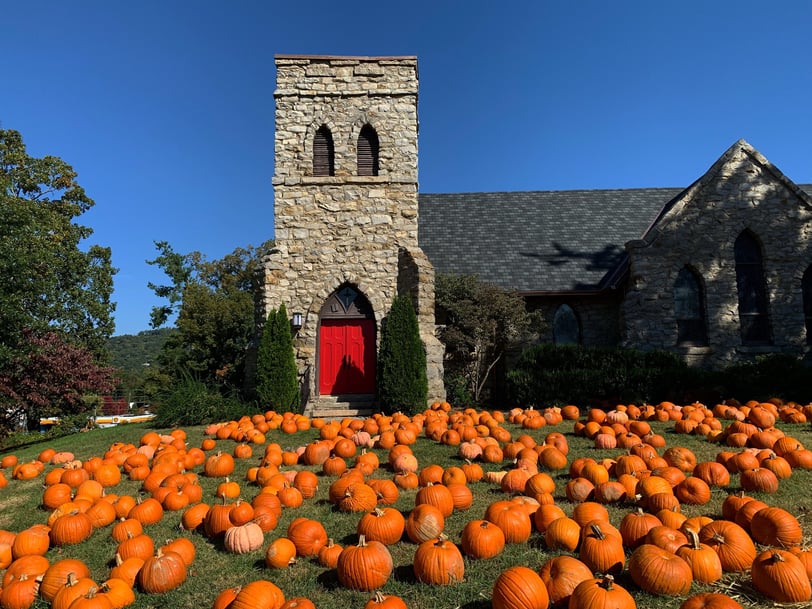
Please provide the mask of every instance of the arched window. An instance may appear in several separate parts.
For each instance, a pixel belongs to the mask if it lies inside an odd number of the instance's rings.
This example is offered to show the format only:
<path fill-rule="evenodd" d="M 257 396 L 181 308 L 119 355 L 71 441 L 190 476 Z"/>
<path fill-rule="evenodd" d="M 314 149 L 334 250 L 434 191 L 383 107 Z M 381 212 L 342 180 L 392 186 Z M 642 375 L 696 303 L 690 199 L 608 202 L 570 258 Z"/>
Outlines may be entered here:
<path fill-rule="evenodd" d="M 760 244 L 752 233 L 744 230 L 736 240 L 734 247 L 737 280 L 738 302 L 742 343 L 746 345 L 762 345 L 770 343 L 770 329 L 768 311 L 768 298 L 763 266 L 763 261 Z"/>
<path fill-rule="evenodd" d="M 576 314 L 572 308 L 566 304 L 562 304 L 557 309 L 553 318 L 553 336 L 555 344 L 581 344 L 581 339 L 580 325 Z"/>
<path fill-rule="evenodd" d="M 379 172 L 379 142 L 377 134 L 374 128 L 367 123 L 361 130 L 358 140 L 357 149 L 357 174 L 360 176 L 377 176 Z"/>
<path fill-rule="evenodd" d="M 802 279 L 802 288 L 803 308 L 805 321 L 806 335 L 806 343 L 812 345 L 812 265 L 810 265 L 805 272 Z"/>
<path fill-rule="evenodd" d="M 335 170 L 334 147 L 332 135 L 328 127 L 323 125 L 318 130 L 315 135 L 313 145 L 313 176 L 331 176 L 335 175 Z"/>
<path fill-rule="evenodd" d="M 674 287 L 674 305 L 677 328 L 677 344 L 688 346 L 707 345 L 706 319 L 703 288 L 698 276 L 689 267 L 683 267 L 678 274 Z"/>

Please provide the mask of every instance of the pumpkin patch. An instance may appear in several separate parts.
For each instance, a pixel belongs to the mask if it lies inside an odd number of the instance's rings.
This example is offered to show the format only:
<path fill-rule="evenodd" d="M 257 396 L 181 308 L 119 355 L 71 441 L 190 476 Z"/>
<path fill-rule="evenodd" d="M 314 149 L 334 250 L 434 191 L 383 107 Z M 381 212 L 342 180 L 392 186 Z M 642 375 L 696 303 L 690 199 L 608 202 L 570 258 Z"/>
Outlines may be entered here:
<path fill-rule="evenodd" d="M 717 603 L 729 598 L 713 590 L 714 582 L 731 579 L 764 602 L 808 602 L 810 597 L 809 521 L 807 492 L 794 491 L 788 504 L 783 489 L 809 487 L 812 465 L 806 458 L 812 435 L 801 416 L 812 408 L 767 402 L 744 405 L 619 405 L 610 410 L 519 409 L 503 412 L 435 406 L 411 418 L 400 413 L 329 422 L 275 411 L 189 430 L 110 429 L 93 432 L 109 442 L 93 455 L 65 439 L 56 447 L 0 457 L 6 486 L 0 489 L 0 499 L 30 496 L 32 504 L 0 532 L 0 609 L 30 607 L 38 598 L 56 608 L 150 606 L 156 604 L 197 607 L 203 589 L 212 608 L 333 606 L 338 601 L 349 607 L 435 607 L 429 596 L 447 594 L 477 602 L 485 585 L 494 608 L 597 607 L 608 601 L 647 608 L 649 594 L 673 597 L 691 607 L 703 593 Z M 438 589 L 427 596 L 425 585 Z"/>

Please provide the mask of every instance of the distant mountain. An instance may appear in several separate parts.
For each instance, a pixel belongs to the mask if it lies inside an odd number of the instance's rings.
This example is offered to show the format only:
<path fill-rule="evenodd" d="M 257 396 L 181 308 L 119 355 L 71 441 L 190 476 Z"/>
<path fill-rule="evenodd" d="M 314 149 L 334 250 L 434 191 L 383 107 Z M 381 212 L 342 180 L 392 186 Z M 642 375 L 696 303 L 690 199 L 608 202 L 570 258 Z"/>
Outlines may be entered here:
<path fill-rule="evenodd" d="M 173 328 L 165 328 L 161 329 L 143 331 L 135 335 L 123 335 L 111 337 L 108 341 L 107 346 L 111 356 L 110 364 L 124 371 L 137 374 L 143 371 L 144 366 L 157 364 L 158 356 L 167 338 L 177 331 Z"/>

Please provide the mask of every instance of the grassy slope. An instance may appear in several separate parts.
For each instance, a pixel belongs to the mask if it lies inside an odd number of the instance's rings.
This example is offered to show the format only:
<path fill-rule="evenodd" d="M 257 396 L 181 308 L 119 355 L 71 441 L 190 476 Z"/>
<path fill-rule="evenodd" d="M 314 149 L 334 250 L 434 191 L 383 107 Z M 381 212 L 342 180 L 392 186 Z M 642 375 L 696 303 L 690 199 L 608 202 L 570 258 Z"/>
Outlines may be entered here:
<path fill-rule="evenodd" d="M 339 586 L 334 571 L 323 569 L 310 559 L 303 559 L 287 570 L 270 570 L 263 565 L 264 551 L 270 541 L 285 534 L 289 521 L 300 516 L 315 518 L 323 522 L 330 536 L 343 545 L 354 543 L 358 515 L 335 512 L 325 499 L 331 478 L 324 478 L 317 495 L 298 509 L 285 510 L 277 528 L 266 535 L 266 543 L 260 550 L 241 556 L 230 555 L 200 534 L 178 531 L 180 513 L 167 512 L 162 522 L 146 528 L 157 544 L 180 535 L 191 537 L 199 551 L 186 583 L 176 591 L 163 595 L 137 594 L 136 607 L 209 608 L 219 590 L 261 578 L 273 581 L 289 596 L 309 596 L 318 607 L 362 607 L 371 594 L 346 590 Z M 439 589 L 415 582 L 410 565 L 416 546 L 404 540 L 390 548 L 396 569 L 383 591 L 403 596 L 411 609 L 463 607 L 469 609 L 489 608 L 492 583 L 502 569 L 518 563 L 537 569 L 549 556 L 541 536 L 535 532 L 528 543 L 510 546 L 499 556 L 487 561 L 466 561 L 465 582 Z M 29 481 L 10 480 L 8 487 L 0 490 L 0 528 L 17 531 L 33 524 L 45 522 L 48 515 L 39 505 L 42 489 L 42 478 Z M 48 442 L 55 450 L 71 450 L 81 459 L 103 454 L 114 442 L 137 442 L 148 427 L 137 425 L 93 431 Z M 808 537 L 812 528 L 811 471 L 799 471 L 782 483 L 777 495 L 758 497 L 770 505 L 780 505 L 798 516 Z M 98 582 L 106 578 L 117 546 L 110 536 L 108 528 L 96 531 L 90 540 L 77 546 L 51 549 L 48 555 L 52 562 L 71 555 L 86 560 Z M 473 485 L 475 504 L 469 511 L 455 513 L 446 521 L 446 534 L 458 543 L 460 531 L 469 520 L 482 517 L 489 502 L 506 497 L 497 487 L 481 482 Z M 570 446 L 569 462 L 580 456 L 609 457 L 621 454 L 621 450 L 595 451 L 588 440 L 571 435 L 572 423 L 530 432 L 507 425 L 514 437 L 525 432 L 540 440 L 551 430 L 566 432 Z M 669 447 L 678 444 L 691 448 L 701 460 L 714 459 L 720 447 L 697 437 L 673 434 L 670 424 L 654 424 L 655 430 L 666 436 Z M 455 448 L 442 446 L 421 437 L 413 448 L 421 466 L 436 462 L 446 466 L 460 463 Z M 729 589 L 744 604 L 772 605 L 749 588 L 746 576 L 727 576 L 712 589 Z M 719 518 L 721 500 L 738 487 L 738 477 L 733 475 L 730 489 L 716 490 L 709 506 L 689 506 L 684 510 L 688 515 L 707 514 Z M 317 436 L 316 429 L 289 435 L 271 431 L 267 439 L 286 448 L 305 444 Z M 254 448 L 255 458 L 240 461 L 232 478 L 241 481 L 244 499 L 251 499 L 259 489 L 243 481 L 246 470 L 255 463 L 264 450 L 262 446 Z M 678 607 L 681 599 L 655 598 L 640 592 L 634 592 L 639 607 Z M 812 444 L 809 424 L 782 428 L 809 448 Z M 569 515 L 573 507 L 562 495 L 567 472 L 556 473 L 556 499 Z M 415 491 L 402 491 L 396 507 L 406 513 L 413 507 Z M 212 503 L 217 480 L 201 477 L 205 502 Z M 20 461 L 33 459 L 45 446 L 37 445 L 16 451 Z M 204 428 L 186 428 L 189 446 L 200 446 Z M 140 484 L 125 480 L 112 492 L 137 495 Z M 610 508 L 612 521 L 616 526 L 629 509 L 628 505 Z M 617 580 L 629 589 L 636 588 L 625 572 Z M 218 441 L 218 448 L 231 452 L 233 441 Z M 383 468 L 374 477 L 391 477 L 391 471 Z M 386 451 L 378 451 L 382 463 L 386 463 Z M 694 584 L 694 591 L 711 589 Z M 47 606 L 39 600 L 37 607 Z M 493 464 L 485 469 L 498 469 Z"/>

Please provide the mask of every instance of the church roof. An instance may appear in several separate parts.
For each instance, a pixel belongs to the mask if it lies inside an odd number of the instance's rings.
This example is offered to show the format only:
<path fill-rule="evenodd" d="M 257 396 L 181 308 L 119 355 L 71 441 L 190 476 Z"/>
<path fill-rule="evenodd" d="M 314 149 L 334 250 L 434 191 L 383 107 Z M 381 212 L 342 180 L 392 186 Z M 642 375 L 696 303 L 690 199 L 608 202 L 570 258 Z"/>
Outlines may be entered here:
<path fill-rule="evenodd" d="M 592 293 L 616 287 L 624 275 L 627 260 L 624 245 L 628 241 L 640 239 L 671 201 L 687 189 L 681 188 L 642 188 L 634 189 L 432 194 L 419 194 L 419 244 L 438 272 L 476 275 L 482 280 L 524 293 Z M 807 192 L 812 192 L 812 185 L 800 185 Z"/>

